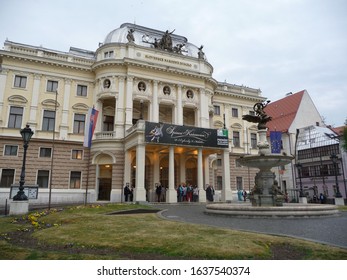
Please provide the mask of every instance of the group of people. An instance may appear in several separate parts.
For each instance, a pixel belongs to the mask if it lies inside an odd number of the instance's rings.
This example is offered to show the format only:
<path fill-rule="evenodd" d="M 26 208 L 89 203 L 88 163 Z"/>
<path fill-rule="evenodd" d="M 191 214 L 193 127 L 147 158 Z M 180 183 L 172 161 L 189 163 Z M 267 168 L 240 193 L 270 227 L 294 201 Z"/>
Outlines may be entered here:
<path fill-rule="evenodd" d="M 188 184 L 182 183 L 180 185 L 175 188 L 177 193 L 177 202 L 198 202 L 199 196 L 199 190 L 197 186 L 192 186 L 192 184 Z"/>
<path fill-rule="evenodd" d="M 246 201 L 247 197 L 248 194 L 246 190 L 238 190 L 238 200 L 241 201 Z"/>
<path fill-rule="evenodd" d="M 124 194 L 125 202 L 129 202 L 128 201 L 132 202 L 133 200 L 133 194 L 134 190 L 132 185 L 130 188 L 129 184 L 125 184 L 127 185 L 124 188 Z"/>
<path fill-rule="evenodd" d="M 156 194 L 157 202 L 166 202 L 166 192 L 167 188 L 166 187 L 161 185 L 162 184 L 157 184 L 155 188 L 155 189 Z"/>

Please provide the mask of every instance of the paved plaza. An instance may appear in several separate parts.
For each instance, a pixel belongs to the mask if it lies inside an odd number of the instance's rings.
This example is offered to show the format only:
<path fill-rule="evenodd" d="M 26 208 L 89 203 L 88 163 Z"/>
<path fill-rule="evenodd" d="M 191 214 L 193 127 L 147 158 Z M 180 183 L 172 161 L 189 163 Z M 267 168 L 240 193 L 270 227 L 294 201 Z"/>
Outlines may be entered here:
<path fill-rule="evenodd" d="M 182 203 L 180 204 L 157 204 L 154 206 L 162 210 L 161 215 L 169 220 L 214 226 L 225 228 L 261 233 L 279 235 L 293 237 L 308 240 L 340 247 L 347 248 L 347 212 L 343 212 L 338 216 L 311 218 L 246 218 L 234 217 L 223 215 L 208 215 L 204 213 L 205 208 L 205 204 Z"/>

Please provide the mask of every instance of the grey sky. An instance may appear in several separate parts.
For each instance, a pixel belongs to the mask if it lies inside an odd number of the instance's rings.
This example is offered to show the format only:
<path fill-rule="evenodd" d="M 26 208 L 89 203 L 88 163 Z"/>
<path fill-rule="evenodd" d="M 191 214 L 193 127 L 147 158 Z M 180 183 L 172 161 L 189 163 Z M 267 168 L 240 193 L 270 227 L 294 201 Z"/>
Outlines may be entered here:
<path fill-rule="evenodd" d="M 262 89 L 262 95 L 274 101 L 284 97 L 286 93 L 307 90 L 321 115 L 325 117 L 327 123 L 336 126 L 342 126 L 347 116 L 347 0 L 215 0 L 211 1 L 203 0 L 101 0 L 97 1 L 87 0 L 80 1 L 64 0 L 0 0 L 0 45 L 8 38 L 12 41 L 32 45 L 39 45 L 61 51 L 68 51 L 71 46 L 95 51 L 109 32 L 127 22 L 165 31 L 175 29 L 175 34 L 184 36 L 192 43 L 198 46 L 204 45 L 204 51 L 214 68 L 213 77 L 219 81 Z"/>

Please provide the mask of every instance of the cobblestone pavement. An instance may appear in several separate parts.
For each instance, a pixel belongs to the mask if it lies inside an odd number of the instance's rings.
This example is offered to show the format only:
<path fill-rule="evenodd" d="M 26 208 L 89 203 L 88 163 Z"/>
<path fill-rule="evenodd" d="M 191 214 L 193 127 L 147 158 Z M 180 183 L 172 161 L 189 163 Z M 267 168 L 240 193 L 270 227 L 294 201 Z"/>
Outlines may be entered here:
<path fill-rule="evenodd" d="M 243 230 L 253 232 L 286 236 L 304 239 L 340 247 L 347 249 L 347 212 L 341 212 L 340 216 L 308 218 L 247 218 L 233 217 L 222 215 L 208 215 L 204 213 L 205 208 L 205 204 L 183 203 L 181 204 L 155 204 L 155 207 L 162 209 L 161 215 L 170 220 L 221 227 L 238 230 Z"/>

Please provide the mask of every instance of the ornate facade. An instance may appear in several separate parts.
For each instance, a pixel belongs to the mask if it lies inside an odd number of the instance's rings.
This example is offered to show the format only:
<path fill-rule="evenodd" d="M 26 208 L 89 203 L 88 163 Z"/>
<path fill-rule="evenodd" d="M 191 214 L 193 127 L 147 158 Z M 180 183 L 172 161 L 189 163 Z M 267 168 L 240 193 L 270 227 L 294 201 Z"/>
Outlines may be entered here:
<path fill-rule="evenodd" d="M 155 184 L 160 183 L 167 188 L 166 202 L 176 202 L 176 186 L 183 182 L 198 186 L 200 190 L 200 201 L 205 201 L 204 185 L 211 184 L 215 186 L 218 200 L 226 201 L 235 199 L 237 189 L 250 189 L 253 185 L 254 171 L 235 165 L 235 158 L 243 154 L 256 153 L 256 126 L 242 120 L 242 115 L 252 112 L 254 103 L 264 101 L 260 90 L 216 81 L 212 76 L 213 69 L 201 47 L 197 47 L 182 36 L 125 23 L 109 33 L 96 51 L 89 51 L 71 47 L 68 53 L 7 41 L 0 53 L 0 164 L 0 204 L 9 198 L 10 186 L 19 181 L 23 150 L 19 130 L 28 123 L 35 133 L 29 144 L 27 159 L 26 185 L 39 185 L 38 197 L 30 203 L 46 203 L 51 189 L 52 203 L 84 202 L 86 195 L 89 202 L 104 201 L 118 202 L 123 201 L 123 187 L 127 182 L 134 187 L 135 201 L 155 201 Z M 146 140 L 145 130 L 148 122 L 168 124 L 199 129 L 228 129 L 230 147 L 217 147 L 187 144 L 152 143 Z M 94 106 L 99 113 L 91 149 L 83 147 L 87 109 Z"/>

